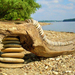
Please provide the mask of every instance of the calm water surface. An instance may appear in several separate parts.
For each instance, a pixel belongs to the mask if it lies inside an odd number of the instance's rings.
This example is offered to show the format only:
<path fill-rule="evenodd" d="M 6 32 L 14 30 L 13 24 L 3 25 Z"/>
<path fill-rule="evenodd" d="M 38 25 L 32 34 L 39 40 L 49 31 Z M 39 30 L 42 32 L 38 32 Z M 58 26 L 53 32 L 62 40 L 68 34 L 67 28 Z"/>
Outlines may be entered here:
<path fill-rule="evenodd" d="M 75 22 L 51 22 L 51 25 L 48 25 L 42 26 L 43 30 L 49 30 L 56 31 L 69 32 L 74 32 L 75 34 Z"/>

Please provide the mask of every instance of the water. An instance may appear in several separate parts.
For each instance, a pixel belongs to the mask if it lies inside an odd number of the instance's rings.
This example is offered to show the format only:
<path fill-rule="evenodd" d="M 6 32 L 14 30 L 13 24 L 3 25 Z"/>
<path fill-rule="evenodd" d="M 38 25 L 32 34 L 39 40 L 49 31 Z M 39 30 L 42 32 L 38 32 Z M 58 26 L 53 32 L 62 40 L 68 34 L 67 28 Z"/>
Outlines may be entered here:
<path fill-rule="evenodd" d="M 62 32 L 60 31 L 65 32 L 74 32 L 75 34 L 75 22 L 51 22 L 51 25 L 48 25 L 42 26 L 43 30 L 48 30 L 55 31 L 59 31 Z"/>

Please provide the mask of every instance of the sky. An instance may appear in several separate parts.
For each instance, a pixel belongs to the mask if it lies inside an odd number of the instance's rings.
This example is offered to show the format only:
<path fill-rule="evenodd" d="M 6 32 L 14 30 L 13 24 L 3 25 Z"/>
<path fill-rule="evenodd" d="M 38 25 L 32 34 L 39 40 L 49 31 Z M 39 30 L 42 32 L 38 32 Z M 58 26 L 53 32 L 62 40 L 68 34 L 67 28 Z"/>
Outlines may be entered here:
<path fill-rule="evenodd" d="M 39 20 L 60 20 L 72 18 L 75 18 L 75 0 L 36 0 L 37 3 L 41 4 L 41 8 L 38 8 L 40 9 L 35 12 L 37 13 L 32 14 L 31 17 L 36 20 L 38 21 Z"/>

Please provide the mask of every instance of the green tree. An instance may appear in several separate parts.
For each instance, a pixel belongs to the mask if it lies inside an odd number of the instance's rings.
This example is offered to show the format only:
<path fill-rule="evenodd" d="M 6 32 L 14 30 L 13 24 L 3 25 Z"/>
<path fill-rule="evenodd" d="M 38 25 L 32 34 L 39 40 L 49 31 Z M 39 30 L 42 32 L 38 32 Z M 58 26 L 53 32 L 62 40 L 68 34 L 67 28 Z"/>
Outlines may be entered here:
<path fill-rule="evenodd" d="M 36 13 L 34 12 L 38 10 L 36 9 L 38 9 L 42 6 L 37 3 L 36 4 L 36 0 L 0 0 L 0 19 L 13 20 L 17 20 L 18 19 L 23 20 L 31 18 L 31 14 Z"/>

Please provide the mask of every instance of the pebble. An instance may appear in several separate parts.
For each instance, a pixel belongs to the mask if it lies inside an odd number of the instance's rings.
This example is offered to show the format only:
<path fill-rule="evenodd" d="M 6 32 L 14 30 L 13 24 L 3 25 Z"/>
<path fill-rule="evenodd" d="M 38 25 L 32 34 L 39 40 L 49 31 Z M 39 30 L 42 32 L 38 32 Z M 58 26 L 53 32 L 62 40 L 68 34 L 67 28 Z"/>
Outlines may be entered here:
<path fill-rule="evenodd" d="M 48 69 L 48 66 L 46 66 L 45 69 Z"/>
<path fill-rule="evenodd" d="M 52 61 L 54 61 L 56 59 L 54 58 L 48 58 Z"/>
<path fill-rule="evenodd" d="M 65 68 L 67 67 L 65 65 L 61 65 Z"/>
<path fill-rule="evenodd" d="M 61 58 L 56 58 L 56 61 L 59 61 L 60 59 Z"/>
<path fill-rule="evenodd" d="M 0 73 L 0 75 L 8 75 L 5 73 Z"/>
<path fill-rule="evenodd" d="M 58 75 L 59 73 L 55 71 L 53 71 L 53 73 L 54 75 Z"/>
<path fill-rule="evenodd" d="M 66 71 L 66 73 L 71 73 L 73 71 Z"/>
<path fill-rule="evenodd" d="M 27 73 L 24 73 L 24 75 L 27 75 Z"/>

